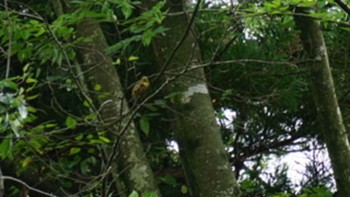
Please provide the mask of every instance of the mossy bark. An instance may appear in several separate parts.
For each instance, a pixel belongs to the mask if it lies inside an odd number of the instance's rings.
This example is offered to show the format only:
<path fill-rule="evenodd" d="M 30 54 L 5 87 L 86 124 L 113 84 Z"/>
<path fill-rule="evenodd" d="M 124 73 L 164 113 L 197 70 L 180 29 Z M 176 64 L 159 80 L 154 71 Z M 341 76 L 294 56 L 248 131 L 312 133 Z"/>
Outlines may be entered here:
<path fill-rule="evenodd" d="M 318 117 L 318 121 L 322 129 L 322 133 L 326 143 L 333 169 L 338 191 L 341 197 L 350 197 L 350 147 L 347 133 L 343 123 L 342 116 L 337 100 L 326 48 L 323 35 L 320 26 L 319 22 L 309 17 L 305 17 L 301 15 L 296 15 L 295 20 L 296 24 L 301 31 L 301 40 L 310 60 L 310 64 L 308 64 L 310 71 L 311 85 L 314 101 L 317 109 Z M 299 14 L 306 14 L 308 10 L 304 8 L 297 8 L 296 13 Z"/>
<path fill-rule="evenodd" d="M 183 74 L 172 83 L 165 88 L 165 94 L 176 93 L 181 93 L 172 99 L 171 108 L 175 109 L 175 120 L 173 124 L 174 131 L 180 150 L 180 154 L 192 196 L 205 197 L 222 197 L 235 196 L 236 192 L 236 183 L 233 172 L 228 160 L 221 137 L 218 125 L 216 124 L 215 114 L 207 87 L 203 69 L 189 70 Z M 188 23 L 185 15 L 173 15 L 166 18 L 163 25 L 170 29 L 165 35 L 157 39 L 153 43 L 153 48 L 160 71 L 161 70 L 177 45 L 185 33 Z M 172 72 L 176 75 L 192 65 L 200 62 L 200 53 L 194 36 L 190 31 L 186 38 L 179 49 L 175 54 L 167 67 L 167 74 Z M 167 1 L 167 8 L 172 12 L 182 11 L 182 2 L 179 0 Z"/>
<path fill-rule="evenodd" d="M 89 95 L 91 95 L 96 106 L 98 106 L 98 110 L 103 124 L 102 127 L 111 131 L 114 140 L 119 140 L 118 149 L 120 153 L 116 159 L 118 162 L 118 173 L 120 173 L 122 181 L 128 192 L 134 190 L 143 193 L 158 191 L 154 179 L 152 172 L 146 157 L 137 131 L 130 115 L 130 111 L 127 104 L 119 78 L 110 56 L 106 55 L 105 51 L 107 44 L 102 31 L 98 23 L 92 19 L 83 19 L 77 26 L 77 34 L 82 37 L 90 37 L 93 41 L 79 45 L 79 51 L 81 66 L 84 75 L 90 89 Z"/>

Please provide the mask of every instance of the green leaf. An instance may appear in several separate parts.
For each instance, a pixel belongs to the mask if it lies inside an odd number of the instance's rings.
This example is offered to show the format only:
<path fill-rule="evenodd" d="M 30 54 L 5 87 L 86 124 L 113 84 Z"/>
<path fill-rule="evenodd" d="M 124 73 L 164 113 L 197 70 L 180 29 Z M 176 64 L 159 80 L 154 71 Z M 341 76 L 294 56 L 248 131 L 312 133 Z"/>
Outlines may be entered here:
<path fill-rule="evenodd" d="M 32 100 L 37 98 L 41 95 L 39 94 L 35 94 L 37 95 L 34 95 L 26 97 L 26 100 Z"/>
<path fill-rule="evenodd" d="M 87 137 L 87 139 L 92 139 L 93 137 L 93 135 L 92 134 L 88 134 Z"/>
<path fill-rule="evenodd" d="M 85 122 L 86 121 L 91 121 L 96 119 L 96 114 L 90 114 L 84 117 Z"/>
<path fill-rule="evenodd" d="M 150 129 L 150 125 L 149 120 L 146 116 L 142 116 L 140 119 L 140 127 L 144 134 L 147 135 L 149 134 Z"/>
<path fill-rule="evenodd" d="M 31 19 L 30 21 L 29 19 L 29 24 L 31 24 L 33 26 L 39 25 L 40 24 L 39 21 Z"/>
<path fill-rule="evenodd" d="M 304 194 L 302 194 L 308 197 L 331 197 L 333 196 L 332 192 L 331 192 L 326 188 L 305 188 Z"/>
<path fill-rule="evenodd" d="M 88 108 L 91 107 L 91 100 L 90 99 L 88 100 L 84 100 L 83 102 L 83 106 L 88 107 Z"/>
<path fill-rule="evenodd" d="M 29 106 L 27 106 L 28 112 L 34 113 L 38 110 L 36 108 Z"/>
<path fill-rule="evenodd" d="M 36 83 L 39 81 L 37 79 L 31 78 L 27 78 L 26 81 L 26 83 L 29 83 L 27 84 L 32 83 Z"/>
<path fill-rule="evenodd" d="M 168 175 L 165 176 L 160 178 L 161 180 L 162 181 L 167 184 L 171 186 L 173 186 L 177 183 L 176 179 L 172 176 Z"/>
<path fill-rule="evenodd" d="M 68 128 L 73 129 L 76 127 L 77 123 L 77 121 L 73 118 L 69 116 L 68 116 L 65 122 L 65 124 Z"/>
<path fill-rule="evenodd" d="M 349 31 L 350 33 L 350 27 L 339 27 L 342 29 L 346 31 Z"/>
<path fill-rule="evenodd" d="M 181 193 L 186 194 L 188 193 L 188 189 L 187 186 L 183 185 L 181 187 Z"/>
<path fill-rule="evenodd" d="M 20 35 L 23 40 L 27 40 L 29 38 L 30 34 L 31 33 L 27 30 L 22 30 L 21 32 L 20 30 Z"/>
<path fill-rule="evenodd" d="M 100 91 L 102 88 L 103 87 L 99 84 L 95 84 L 94 89 L 96 91 Z"/>
<path fill-rule="evenodd" d="M 110 143 L 111 141 L 107 138 L 103 136 L 99 136 L 99 139 L 104 142 L 106 143 Z"/>
<path fill-rule="evenodd" d="M 147 193 L 142 196 L 144 197 L 158 197 L 157 192 L 147 192 Z"/>
<path fill-rule="evenodd" d="M 29 157 L 25 158 L 22 162 L 22 167 L 25 167 L 29 165 L 32 161 L 32 157 Z"/>
<path fill-rule="evenodd" d="M 113 65 L 120 65 L 121 63 L 121 61 L 119 57 L 118 59 L 116 59 L 113 63 Z"/>
<path fill-rule="evenodd" d="M 3 139 L 0 145 L 0 158 L 4 159 L 8 157 L 10 154 L 12 147 L 12 139 L 10 138 L 7 138 Z"/>
<path fill-rule="evenodd" d="M 131 56 L 127 59 L 130 61 L 135 61 L 139 59 L 139 57 L 135 56 Z"/>
<path fill-rule="evenodd" d="M 40 29 L 39 29 L 35 35 L 34 36 L 34 37 L 38 37 L 46 32 L 47 31 L 43 28 L 42 28 Z"/>
<path fill-rule="evenodd" d="M 40 139 L 32 139 L 29 143 L 33 149 L 39 153 L 39 154 L 43 154 L 42 147 L 42 145 Z"/>
<path fill-rule="evenodd" d="M 0 87 L 3 88 L 1 87 L 6 87 L 11 89 L 16 90 L 18 89 L 17 84 L 11 81 L 7 80 L 0 82 Z"/>
<path fill-rule="evenodd" d="M 84 135 L 82 134 L 79 135 L 74 138 L 74 139 L 78 141 L 81 141 L 83 139 Z"/>
<path fill-rule="evenodd" d="M 32 64 L 28 63 L 23 67 L 23 71 L 25 74 L 28 70 L 30 68 L 28 67 Z"/>
<path fill-rule="evenodd" d="M 78 153 L 82 150 L 80 149 L 82 148 L 74 147 L 70 149 L 69 155 L 73 155 Z"/>
<path fill-rule="evenodd" d="M 44 125 L 46 129 L 47 128 L 52 128 L 57 126 L 57 124 L 53 123 L 49 123 Z"/>
<path fill-rule="evenodd" d="M 126 17 L 124 18 L 129 18 L 133 11 L 133 6 L 131 4 L 130 0 L 121 0 L 119 1 L 121 9 L 121 10 L 123 14 Z"/>
<path fill-rule="evenodd" d="M 129 197 L 139 197 L 139 196 L 138 192 L 134 191 L 132 191 L 129 195 Z"/>
<path fill-rule="evenodd" d="M 154 32 L 150 31 L 152 30 L 149 30 L 145 31 L 142 35 L 142 42 L 145 46 L 149 46 L 151 42 L 154 35 Z"/>
<path fill-rule="evenodd" d="M 96 139 L 90 139 L 89 142 L 91 144 L 102 144 L 104 143 L 100 140 Z"/>
<path fill-rule="evenodd" d="M 106 49 L 106 52 L 110 54 L 114 54 L 120 51 L 121 50 L 122 50 L 129 46 L 132 42 L 136 41 L 140 41 L 141 40 L 141 36 L 137 35 L 138 36 L 133 36 L 133 37 L 122 40 L 119 42 L 111 46 Z"/>

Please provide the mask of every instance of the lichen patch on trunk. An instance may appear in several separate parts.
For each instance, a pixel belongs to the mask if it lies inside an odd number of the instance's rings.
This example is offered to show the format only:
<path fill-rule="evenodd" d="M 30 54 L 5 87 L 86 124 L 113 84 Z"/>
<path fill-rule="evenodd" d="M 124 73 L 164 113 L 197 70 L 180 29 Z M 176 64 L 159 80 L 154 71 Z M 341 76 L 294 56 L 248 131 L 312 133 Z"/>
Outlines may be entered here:
<path fill-rule="evenodd" d="M 182 97 L 181 101 L 185 104 L 190 102 L 191 101 L 191 97 L 195 94 L 208 94 L 208 90 L 205 84 L 199 84 L 189 87 L 187 91 L 185 91 Z"/>

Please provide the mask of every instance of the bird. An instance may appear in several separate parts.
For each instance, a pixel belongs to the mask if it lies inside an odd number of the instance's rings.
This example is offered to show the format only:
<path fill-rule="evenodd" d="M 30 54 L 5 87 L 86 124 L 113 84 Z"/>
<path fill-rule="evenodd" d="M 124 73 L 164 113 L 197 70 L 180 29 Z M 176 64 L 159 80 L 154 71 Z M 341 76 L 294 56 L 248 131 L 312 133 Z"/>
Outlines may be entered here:
<path fill-rule="evenodd" d="M 147 76 L 143 76 L 141 79 L 136 82 L 132 89 L 132 96 L 134 100 L 134 103 L 137 103 L 140 99 L 145 93 L 146 91 L 150 86 L 150 82 Z"/>

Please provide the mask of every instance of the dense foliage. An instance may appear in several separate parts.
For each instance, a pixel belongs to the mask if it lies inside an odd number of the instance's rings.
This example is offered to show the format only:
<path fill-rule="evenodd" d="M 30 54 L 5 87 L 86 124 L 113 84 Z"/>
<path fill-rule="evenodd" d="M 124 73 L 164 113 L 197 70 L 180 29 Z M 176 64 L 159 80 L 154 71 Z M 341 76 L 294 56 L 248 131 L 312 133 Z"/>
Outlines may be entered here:
<path fill-rule="evenodd" d="M 75 27 L 83 18 L 91 18 L 99 22 L 109 46 L 105 50 L 112 57 L 115 68 L 118 72 L 124 92 L 136 123 L 149 162 L 163 196 L 190 196 L 178 151 L 173 147 L 175 138 L 171 126 L 171 113 L 176 113 L 168 106 L 179 92 L 163 93 L 157 90 L 163 85 L 157 81 L 159 77 L 151 47 L 154 39 L 175 30 L 162 25 L 162 21 L 169 15 L 174 14 L 165 9 L 166 1 L 161 1 L 149 7 L 146 2 L 129 0 L 75 1 L 61 7 L 48 1 L 18 1 L 4 1 L 0 9 L 0 53 L 1 71 L 0 92 L 0 150 L 1 168 L 4 175 L 16 177 L 34 187 L 38 185 L 48 193 L 55 193 L 59 190 L 81 196 L 116 196 L 120 191 L 116 190 L 113 175 L 105 169 L 109 159 L 105 157 L 105 151 L 115 143 L 107 130 L 100 126 L 98 109 L 86 91 L 78 53 L 82 44 L 90 42 L 94 38 L 80 36 Z M 295 6 L 313 7 L 312 12 L 309 16 L 321 21 L 327 46 L 339 103 L 345 124 L 350 121 L 349 100 L 349 66 L 348 53 L 350 45 L 348 15 L 333 1 L 272 0 L 268 1 L 245 1 L 232 3 L 211 1 L 200 2 L 198 13 L 195 5 L 188 5 L 188 18 L 194 17 L 190 13 L 196 13 L 193 26 L 203 59 L 197 66 L 204 67 L 210 94 L 224 143 L 241 190 L 240 196 L 304 196 L 332 196 L 334 187 L 330 164 L 315 157 L 310 158 L 302 180 L 295 184 L 287 174 L 289 164 L 279 164 L 273 172 L 268 172 L 270 158 L 286 156 L 291 152 L 308 151 L 315 154 L 321 149 L 325 149 L 324 140 L 318 129 L 316 111 L 308 82 L 307 59 L 299 38 L 299 31 L 294 25 L 293 16 Z M 137 80 L 145 75 L 149 76 L 152 85 L 142 97 L 148 99 L 139 105 L 131 95 L 131 90 Z M 24 190 L 18 183 L 5 180 L 5 196 L 15 196 Z M 96 92 L 101 91 L 101 85 L 95 84 L 93 88 Z M 160 72 L 164 78 L 172 73 Z M 139 196 L 135 190 L 129 196 Z M 232 112 L 232 117 L 227 117 L 227 112 Z M 154 192 L 144 196 L 156 196 Z"/>

